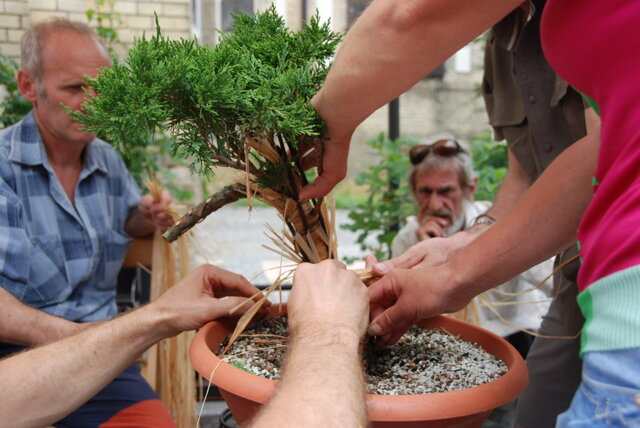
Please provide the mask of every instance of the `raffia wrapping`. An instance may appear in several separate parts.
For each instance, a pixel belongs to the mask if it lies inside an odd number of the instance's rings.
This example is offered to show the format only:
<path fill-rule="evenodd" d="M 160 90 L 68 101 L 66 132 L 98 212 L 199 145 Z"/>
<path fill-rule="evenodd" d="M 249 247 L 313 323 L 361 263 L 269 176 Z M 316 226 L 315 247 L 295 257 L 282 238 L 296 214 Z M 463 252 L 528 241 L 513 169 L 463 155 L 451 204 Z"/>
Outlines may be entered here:
<path fill-rule="evenodd" d="M 194 426 L 196 421 L 196 397 L 195 372 L 189 363 L 188 350 L 195 333 L 191 331 L 182 333 L 174 337 L 162 340 L 147 351 L 147 364 L 143 370 L 143 374 L 173 416 L 178 427 L 187 427 Z M 178 239 L 176 245 L 169 244 L 163 238 L 161 232 L 156 231 L 153 239 L 151 285 L 151 301 L 156 299 L 190 272 L 191 268 L 189 260 L 187 241 L 191 235 L 185 235 Z M 147 183 L 152 195 L 157 201 L 162 189 L 151 183 Z M 171 213 L 176 218 L 178 213 Z"/>

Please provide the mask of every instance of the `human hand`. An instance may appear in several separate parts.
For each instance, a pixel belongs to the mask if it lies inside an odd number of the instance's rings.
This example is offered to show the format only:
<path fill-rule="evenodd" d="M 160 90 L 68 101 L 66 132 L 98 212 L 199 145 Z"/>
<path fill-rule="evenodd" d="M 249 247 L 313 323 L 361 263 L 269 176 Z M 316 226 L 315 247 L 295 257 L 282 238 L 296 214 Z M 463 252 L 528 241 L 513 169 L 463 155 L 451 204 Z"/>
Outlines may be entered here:
<path fill-rule="evenodd" d="M 453 273 L 446 264 L 432 269 L 415 269 L 411 270 L 397 269 L 384 276 L 369 287 L 372 320 L 368 329 L 368 333 L 373 336 L 379 336 L 376 342 L 376 346 L 386 346 L 394 343 L 414 324 L 424 319 L 443 313 L 456 311 L 464 308 L 473 296 L 461 291 L 460 287 L 455 286 Z"/>
<path fill-rule="evenodd" d="M 322 197 L 326 195 L 346 176 L 347 168 L 347 163 L 351 134 L 343 138 L 337 138 L 333 137 L 317 143 L 312 147 L 306 145 L 302 145 L 302 151 L 307 151 L 301 161 L 303 169 L 307 170 L 313 167 L 320 167 L 321 172 L 316 178 L 314 182 L 303 187 L 299 195 L 300 201 L 305 201 L 309 199 Z"/>
<path fill-rule="evenodd" d="M 223 317 L 228 316 L 231 309 L 239 305 L 249 297 L 253 297 L 253 301 L 257 302 L 263 297 L 262 293 L 242 276 L 208 264 L 204 264 L 197 268 L 186 277 L 168 290 L 155 301 L 146 307 L 161 313 L 168 329 L 168 335 L 175 335 L 182 331 L 187 331 L 202 327 L 205 323 Z M 249 301 L 233 316 L 240 316 L 251 307 L 253 302 Z M 261 309 L 264 314 L 270 303 L 266 300 Z"/>
<path fill-rule="evenodd" d="M 174 201 L 167 189 L 163 189 L 161 195 L 160 200 L 154 200 L 151 194 L 144 195 L 140 200 L 138 207 L 140 213 L 148 223 L 154 225 L 159 231 L 163 232 L 173 225 L 174 219 L 167 209 Z"/>
<path fill-rule="evenodd" d="M 424 240 L 414 245 L 398 257 L 382 262 L 376 263 L 372 266 L 374 273 L 379 276 L 384 275 L 396 269 L 422 269 L 436 266 L 446 262 L 448 260 L 466 244 L 462 238 L 463 231 L 446 238 L 434 238 Z"/>
<path fill-rule="evenodd" d="M 451 222 L 447 218 L 436 216 L 426 216 L 420 221 L 420 225 L 416 231 L 417 238 L 421 241 L 431 238 L 441 238 L 446 237 L 446 227 L 450 226 Z"/>
<path fill-rule="evenodd" d="M 294 283 L 287 305 L 289 320 L 289 327 L 292 334 L 298 337 L 321 337 L 326 334 L 329 340 L 346 338 L 357 345 L 364 334 L 369 320 L 369 300 L 366 286 L 360 281 L 354 273 L 347 270 L 345 265 L 335 260 L 326 260 L 317 264 L 310 264 L 304 263 L 298 266 L 294 276 Z"/>

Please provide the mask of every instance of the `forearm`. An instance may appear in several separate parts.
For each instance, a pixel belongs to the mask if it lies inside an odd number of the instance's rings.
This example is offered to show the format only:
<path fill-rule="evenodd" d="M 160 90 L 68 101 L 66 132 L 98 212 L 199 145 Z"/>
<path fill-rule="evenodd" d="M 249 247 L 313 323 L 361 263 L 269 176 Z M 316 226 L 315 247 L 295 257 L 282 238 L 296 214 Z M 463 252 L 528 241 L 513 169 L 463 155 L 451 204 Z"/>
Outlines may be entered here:
<path fill-rule="evenodd" d="M 86 328 L 85 324 L 73 322 L 48 314 L 43 311 L 25 305 L 4 289 L 0 287 L 0 307 L 4 308 L 0 312 L 0 341 L 17 345 L 32 346 L 42 345 L 74 334 Z"/>
<path fill-rule="evenodd" d="M 252 423 L 252 427 L 296 426 L 315 427 L 337 426 L 354 427 L 366 427 L 365 393 L 358 338 L 354 336 L 330 337 L 323 333 L 317 336 L 309 335 L 291 339 L 283 371 L 283 377 L 279 384 L 275 394 Z"/>
<path fill-rule="evenodd" d="M 592 196 L 591 179 L 595 168 L 599 143 L 599 134 L 588 136 L 577 142 L 561 154 L 535 183 L 514 209 L 450 261 L 448 268 L 455 276 L 453 288 L 465 293 L 478 294 L 511 278 L 530 267 L 556 254 L 574 241 L 579 222 Z"/>
<path fill-rule="evenodd" d="M 434 0 L 405 0 L 401 2 L 393 0 L 374 0 L 349 31 L 323 86 L 314 99 L 314 105 L 329 127 L 331 134 L 340 136 L 353 131 L 358 124 L 378 108 L 405 91 L 520 3 L 522 0 L 500 0 L 492 2 L 492 8 L 483 3 L 471 0 L 438 1 Z"/>
<path fill-rule="evenodd" d="M 501 219 L 517 205 L 521 197 L 527 192 L 531 185 L 531 181 L 520 163 L 510 150 L 508 152 L 508 170 L 497 192 L 491 207 L 486 213 L 495 219 Z"/>
<path fill-rule="evenodd" d="M 78 407 L 99 391 L 127 367 L 145 350 L 163 336 L 163 330 L 158 328 L 161 323 L 160 315 L 152 311 L 143 308 L 111 321 L 98 325 L 66 339 L 16 355 L 0 362 L 0 412 L 3 416 L 3 422 L 8 426 L 46 426 L 58 420 Z"/>
<path fill-rule="evenodd" d="M 124 229 L 127 234 L 132 237 L 137 238 L 146 237 L 150 235 L 155 232 L 156 228 L 154 224 L 150 223 L 138 210 L 128 219 L 125 225 Z"/>

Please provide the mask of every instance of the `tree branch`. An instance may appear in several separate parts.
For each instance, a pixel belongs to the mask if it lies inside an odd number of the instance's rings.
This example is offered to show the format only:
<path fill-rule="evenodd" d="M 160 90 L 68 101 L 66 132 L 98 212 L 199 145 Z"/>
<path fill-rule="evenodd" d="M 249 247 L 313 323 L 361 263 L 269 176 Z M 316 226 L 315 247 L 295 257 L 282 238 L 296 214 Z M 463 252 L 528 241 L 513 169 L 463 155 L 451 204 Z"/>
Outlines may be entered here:
<path fill-rule="evenodd" d="M 167 242 L 172 242 L 197 224 L 213 212 L 228 204 L 236 201 L 246 196 L 245 191 L 245 186 L 239 183 L 235 183 L 224 188 L 187 212 L 187 213 L 162 235 Z"/>

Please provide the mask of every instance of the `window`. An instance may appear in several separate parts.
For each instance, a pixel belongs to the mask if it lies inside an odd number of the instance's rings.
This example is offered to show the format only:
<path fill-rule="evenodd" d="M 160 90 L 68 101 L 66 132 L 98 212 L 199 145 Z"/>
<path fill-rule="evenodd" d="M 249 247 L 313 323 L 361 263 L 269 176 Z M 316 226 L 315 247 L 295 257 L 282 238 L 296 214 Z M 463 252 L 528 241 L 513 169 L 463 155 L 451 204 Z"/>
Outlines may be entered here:
<path fill-rule="evenodd" d="M 199 40 L 202 40 L 202 0 L 190 0 L 190 14 L 191 34 Z"/>
<path fill-rule="evenodd" d="M 216 28 L 224 32 L 228 32 L 232 30 L 233 21 L 232 14 L 243 12 L 251 16 L 254 16 L 254 0 L 217 0 L 216 9 Z"/>

